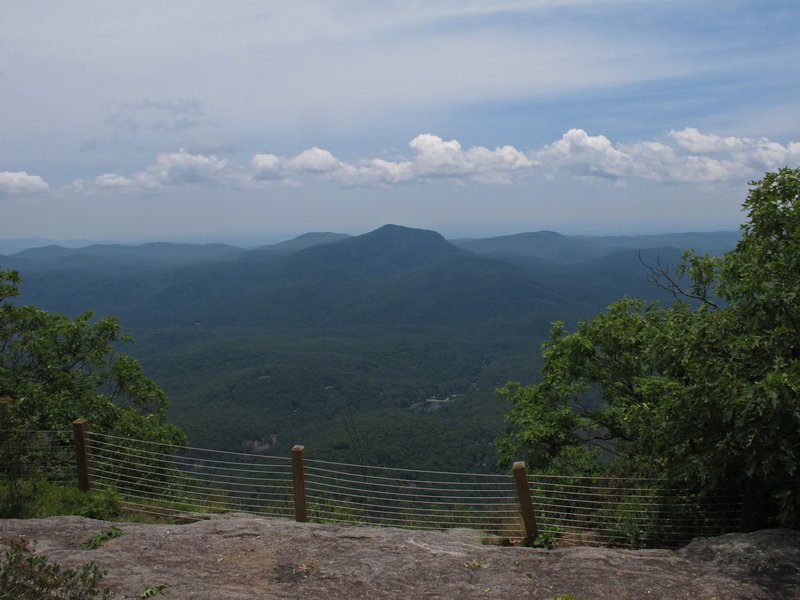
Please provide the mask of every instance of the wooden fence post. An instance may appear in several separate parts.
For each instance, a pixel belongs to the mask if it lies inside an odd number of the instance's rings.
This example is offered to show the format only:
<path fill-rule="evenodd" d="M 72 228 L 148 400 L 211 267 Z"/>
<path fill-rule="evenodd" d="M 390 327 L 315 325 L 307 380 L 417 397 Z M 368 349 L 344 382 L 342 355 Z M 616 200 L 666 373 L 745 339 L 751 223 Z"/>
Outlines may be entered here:
<path fill-rule="evenodd" d="M 513 471 L 516 484 L 524 528 L 525 540 L 531 542 L 537 537 L 538 532 L 525 465 L 521 460 L 513 464 Z"/>
<path fill-rule="evenodd" d="M 296 445 L 291 449 L 293 478 L 294 485 L 293 489 L 294 493 L 295 513 L 297 522 L 308 522 L 308 517 L 304 465 L 304 446 Z"/>
<path fill-rule="evenodd" d="M 81 418 L 73 421 L 74 442 L 76 457 L 78 484 L 78 488 L 83 491 L 87 491 L 91 489 L 89 438 L 88 424 L 86 419 Z"/>

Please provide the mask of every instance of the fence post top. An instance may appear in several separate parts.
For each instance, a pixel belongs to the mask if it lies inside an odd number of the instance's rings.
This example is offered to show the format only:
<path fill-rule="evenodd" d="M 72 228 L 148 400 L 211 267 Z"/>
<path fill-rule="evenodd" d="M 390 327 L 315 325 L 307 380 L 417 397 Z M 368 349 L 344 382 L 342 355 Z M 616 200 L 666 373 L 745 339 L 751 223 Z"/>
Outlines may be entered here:
<path fill-rule="evenodd" d="M 87 423 L 87 420 L 84 418 L 79 418 L 75 420 L 74 420 L 72 424 L 75 425 L 82 425 Z"/>
<path fill-rule="evenodd" d="M 304 446 L 300 445 L 294 445 L 291 450 L 293 452 L 300 452 L 304 451 Z"/>
<path fill-rule="evenodd" d="M 515 470 L 525 469 L 525 462 L 523 461 L 518 461 L 513 463 L 513 468 Z"/>

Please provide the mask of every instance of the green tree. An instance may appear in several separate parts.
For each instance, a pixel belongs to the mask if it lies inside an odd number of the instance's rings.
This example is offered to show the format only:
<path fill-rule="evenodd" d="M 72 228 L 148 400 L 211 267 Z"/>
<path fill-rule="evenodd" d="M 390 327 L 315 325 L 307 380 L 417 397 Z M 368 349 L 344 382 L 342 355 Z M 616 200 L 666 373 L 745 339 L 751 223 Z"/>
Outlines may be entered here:
<path fill-rule="evenodd" d="M 168 400 L 164 391 L 144 375 L 138 361 L 118 351 L 119 345 L 132 340 L 122 332 L 116 317 L 106 317 L 94 320 L 92 311 L 88 311 L 74 319 L 31 306 L 21 306 L 12 301 L 19 293 L 20 275 L 14 270 L 0 270 L 0 430 L 67 430 L 74 418 L 87 418 L 93 431 L 176 445 L 186 444 L 185 434 L 167 421 Z"/>
<path fill-rule="evenodd" d="M 545 346 L 541 383 L 529 386 L 509 384 L 497 392 L 514 403 L 507 415 L 507 432 L 497 442 L 500 459 L 506 464 L 521 455 L 535 468 L 568 472 L 596 470 L 659 477 L 668 485 L 680 485 L 702 494 L 738 489 L 756 510 L 760 523 L 800 527 L 800 206 L 800 169 L 785 168 L 753 183 L 744 206 L 749 216 L 741 228 L 741 240 L 735 249 L 718 258 L 687 252 L 678 268 L 671 272 L 659 265 L 651 268 L 655 283 L 672 291 L 677 301 L 669 306 L 624 298 L 609 306 L 607 311 L 578 325 L 576 332 L 568 334 L 558 322 Z"/>

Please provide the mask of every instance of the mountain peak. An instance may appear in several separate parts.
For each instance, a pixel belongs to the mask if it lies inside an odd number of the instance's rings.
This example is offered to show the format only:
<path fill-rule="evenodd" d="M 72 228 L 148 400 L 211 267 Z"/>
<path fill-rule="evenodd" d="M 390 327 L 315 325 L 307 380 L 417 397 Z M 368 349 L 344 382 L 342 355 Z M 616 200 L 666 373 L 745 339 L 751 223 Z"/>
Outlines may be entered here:
<path fill-rule="evenodd" d="M 315 246 L 295 254 L 296 259 L 326 264 L 329 269 L 365 272 L 378 272 L 384 270 L 406 269 L 432 263 L 447 257 L 466 252 L 451 244 L 442 236 L 434 231 L 387 224 L 369 233 Z"/>
<path fill-rule="evenodd" d="M 390 242 L 434 244 L 441 247 L 448 246 L 452 246 L 442 235 L 435 231 L 417 228 L 413 228 L 392 224 L 386 224 L 375 230 L 357 237 L 365 239 L 375 240 L 379 240 L 384 243 Z"/>
<path fill-rule="evenodd" d="M 451 255 L 464 252 L 451 244 L 440 234 L 434 231 L 388 224 L 368 233 L 343 242 L 362 252 L 366 251 L 382 257 L 400 261 L 404 263 L 422 264 Z"/>

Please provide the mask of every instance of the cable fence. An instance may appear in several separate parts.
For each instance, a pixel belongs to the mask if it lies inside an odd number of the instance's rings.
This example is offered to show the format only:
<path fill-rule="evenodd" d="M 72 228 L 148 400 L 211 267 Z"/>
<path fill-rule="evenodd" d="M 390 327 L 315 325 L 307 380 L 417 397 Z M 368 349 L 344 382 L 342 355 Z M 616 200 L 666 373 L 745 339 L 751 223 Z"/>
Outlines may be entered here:
<path fill-rule="evenodd" d="M 482 532 L 481 536 L 501 540 L 523 539 L 550 546 L 556 542 L 588 545 L 651 546 L 676 547 L 698 536 L 710 536 L 739 530 L 742 502 L 736 494 L 707 496 L 664 487 L 659 481 L 633 478 L 589 477 L 525 474 L 523 462 L 515 464 L 514 475 L 441 472 L 349 464 L 304 458 L 302 446 L 294 447 L 291 458 L 173 446 L 76 429 L 74 439 L 62 432 L 18 432 L 4 437 L 0 446 L 3 481 L 11 481 L 16 477 L 39 476 L 62 482 L 74 481 L 77 466 L 79 487 L 114 490 L 125 510 L 166 518 L 199 519 L 216 512 L 238 512 L 332 523 L 352 523 L 420 529 L 470 528 Z"/>
<path fill-rule="evenodd" d="M 0 434 L 0 479 L 8 485 L 17 480 L 43 478 L 56 482 L 73 482 L 75 477 L 75 454 L 72 437 L 68 432 L 55 431 L 2 430 Z"/>
<path fill-rule="evenodd" d="M 310 514 L 317 520 L 331 522 L 360 522 L 371 525 L 405 527 L 419 529 L 474 528 L 497 536 L 520 537 L 519 503 L 513 480 L 507 475 L 489 475 L 425 471 L 347 464 L 307 459 L 305 463 L 307 494 Z"/>
<path fill-rule="evenodd" d="M 535 506 L 539 533 L 547 538 L 569 540 L 585 545 L 678 546 L 698 536 L 710 536 L 737 531 L 740 525 L 742 501 L 740 496 L 726 495 L 704 496 L 659 486 L 657 480 L 634 478 L 535 475 L 531 477 L 532 500 Z"/>
<path fill-rule="evenodd" d="M 90 440 L 91 471 L 94 484 L 112 486 L 122 497 L 122 506 L 130 510 L 166 517 L 197 518 L 209 513 L 239 511 L 274 516 L 290 517 L 293 513 L 292 480 L 291 462 L 289 458 L 191 448 L 177 449 L 173 446 L 96 433 L 91 433 Z"/>

